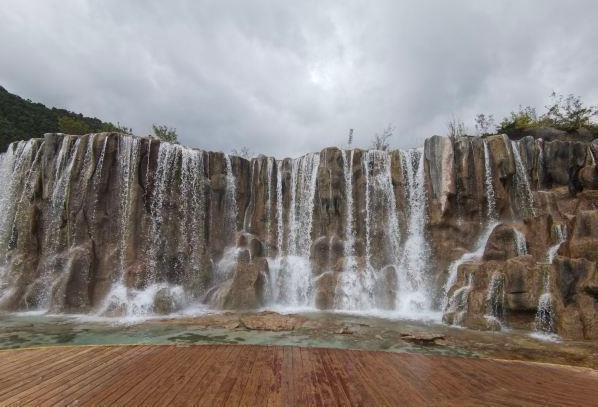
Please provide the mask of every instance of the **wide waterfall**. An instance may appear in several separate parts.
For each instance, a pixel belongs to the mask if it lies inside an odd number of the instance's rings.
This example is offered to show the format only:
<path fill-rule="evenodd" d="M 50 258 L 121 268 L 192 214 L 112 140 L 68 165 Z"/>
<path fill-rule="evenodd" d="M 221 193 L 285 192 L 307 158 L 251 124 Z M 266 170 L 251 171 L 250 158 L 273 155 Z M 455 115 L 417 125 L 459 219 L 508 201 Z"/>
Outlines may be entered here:
<path fill-rule="evenodd" d="M 436 137 L 420 149 L 387 151 L 331 148 L 295 158 L 256 157 L 249 160 L 232 155 L 192 149 L 158 140 L 108 133 L 79 136 L 48 134 L 44 138 L 14 143 L 0 157 L 0 240 L 0 309 L 8 311 L 43 311 L 129 318 L 156 315 L 173 315 L 217 309 L 244 310 L 271 308 L 282 310 L 301 309 L 376 313 L 399 318 L 444 318 L 450 324 L 478 325 L 486 317 L 510 327 L 512 301 L 505 289 L 521 283 L 513 274 L 523 266 L 529 287 L 540 272 L 534 267 L 560 267 L 553 257 L 567 241 L 565 256 L 585 245 L 568 246 L 581 229 L 573 224 L 576 218 L 556 211 L 553 201 L 561 195 L 535 189 L 545 184 L 566 185 L 558 178 L 575 171 L 556 172 L 554 142 L 506 142 L 505 136 L 451 140 Z M 518 285 L 539 309 L 546 309 L 549 293 Z M 538 239 L 545 231 L 547 219 L 553 226 L 552 239 Z M 586 164 L 593 169 L 591 148 L 584 146 Z M 532 213 L 543 214 L 537 219 L 529 217 Z"/>

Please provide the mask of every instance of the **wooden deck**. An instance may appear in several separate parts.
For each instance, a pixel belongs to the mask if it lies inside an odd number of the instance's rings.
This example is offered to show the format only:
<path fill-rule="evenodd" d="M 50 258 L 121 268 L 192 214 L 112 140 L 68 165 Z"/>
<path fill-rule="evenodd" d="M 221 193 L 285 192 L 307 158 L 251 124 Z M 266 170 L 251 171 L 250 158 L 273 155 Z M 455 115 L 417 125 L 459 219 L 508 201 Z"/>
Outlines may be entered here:
<path fill-rule="evenodd" d="M 62 347 L 0 351 L 0 405 L 245 405 L 250 406 L 273 405 L 498 405 L 545 405 L 598 406 L 598 371 L 530 363 L 476 359 L 426 356 L 419 354 L 399 354 L 331 349 L 227 345 L 163 346 L 96 346 Z"/>

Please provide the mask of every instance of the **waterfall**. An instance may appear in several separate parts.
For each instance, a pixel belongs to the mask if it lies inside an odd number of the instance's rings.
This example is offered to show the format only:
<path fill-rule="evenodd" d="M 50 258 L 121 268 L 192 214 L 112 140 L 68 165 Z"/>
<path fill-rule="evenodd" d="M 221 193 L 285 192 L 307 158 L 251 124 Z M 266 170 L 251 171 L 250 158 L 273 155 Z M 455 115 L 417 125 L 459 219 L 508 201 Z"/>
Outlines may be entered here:
<path fill-rule="evenodd" d="M 272 243 L 272 185 L 272 178 L 274 159 L 272 158 L 267 158 L 267 181 L 266 186 L 267 190 L 266 207 L 266 243 L 265 247 L 267 256 L 270 256 Z"/>
<path fill-rule="evenodd" d="M 521 157 L 519 149 L 519 143 L 513 140 L 510 141 L 515 163 L 516 171 L 514 179 L 515 190 L 519 206 L 522 209 L 524 216 L 535 216 L 534 200 L 527 171 Z"/>
<path fill-rule="evenodd" d="M 537 139 L 536 144 L 538 148 L 537 174 L 537 188 L 538 190 L 542 189 L 544 178 L 545 157 L 544 156 L 544 143 L 542 139 Z"/>
<path fill-rule="evenodd" d="M 556 237 L 556 243 L 548 248 L 546 259 L 547 258 L 547 263 L 552 264 L 556 256 L 560 247 L 565 241 L 567 237 L 567 233 L 566 226 L 562 224 L 554 224 L 552 228 L 553 232 Z"/>
<path fill-rule="evenodd" d="M 473 273 L 469 273 L 466 278 L 466 284 L 455 291 L 448 304 L 447 308 L 447 312 L 451 313 L 454 315 L 452 323 L 454 325 L 462 325 L 462 324 L 467 313 L 468 303 L 470 293 L 473 288 Z"/>
<path fill-rule="evenodd" d="M 543 277 L 543 291 L 539 298 L 535 319 L 534 326 L 535 331 L 534 336 L 540 339 L 545 339 L 554 340 L 558 338 L 555 334 L 554 315 L 555 312 L 553 304 L 553 298 L 550 289 L 550 273 L 547 269 Z"/>
<path fill-rule="evenodd" d="M 207 246 L 204 227 L 206 220 L 206 198 L 204 192 L 204 175 L 203 152 L 167 143 L 161 143 L 154 182 L 154 188 L 151 198 L 151 237 L 148 250 L 149 269 L 143 290 L 128 287 L 125 280 L 127 263 L 128 239 L 133 232 L 132 217 L 133 211 L 132 202 L 135 198 L 133 194 L 134 185 L 138 177 L 141 140 L 133 137 L 123 137 L 119 142 L 118 158 L 119 164 L 118 168 L 120 212 L 119 251 L 120 273 L 98 311 L 98 315 L 117 315 L 132 318 L 142 317 L 155 312 L 155 303 L 158 295 L 165 295 L 177 308 L 187 303 L 187 295 L 183 286 L 167 283 L 162 271 L 166 270 L 168 274 L 175 275 L 176 280 L 191 284 L 203 270 L 203 262 Z M 171 222 L 175 224 L 181 237 L 178 243 L 169 241 L 166 229 Z M 166 193 L 178 192 L 179 210 L 176 215 L 169 213 L 171 196 Z M 164 258 L 165 251 L 171 246 L 171 250 L 176 250 L 179 262 L 173 265 L 166 262 Z"/>
<path fill-rule="evenodd" d="M 281 257 L 283 253 L 284 224 L 283 213 L 283 209 L 282 172 L 282 167 L 283 161 L 278 161 L 277 166 L 276 193 L 276 203 L 277 217 L 276 215 L 277 223 L 277 249 L 278 257 Z"/>
<path fill-rule="evenodd" d="M 499 272 L 494 272 L 491 277 L 488 287 L 486 300 L 487 304 L 486 318 L 497 322 L 501 326 L 504 319 L 505 301 L 505 275 Z"/>
<path fill-rule="evenodd" d="M 224 154 L 225 161 L 226 181 L 225 195 L 224 199 L 225 209 L 225 227 L 226 235 L 229 239 L 233 238 L 234 234 L 237 230 L 238 209 L 236 199 L 236 179 L 234 174 L 229 154 Z"/>
<path fill-rule="evenodd" d="M 465 253 L 461 257 L 450 264 L 447 280 L 443 288 L 442 310 L 446 310 L 450 299 L 448 294 L 451 288 L 455 283 L 457 279 L 459 266 L 467 262 L 476 261 L 482 258 L 487 243 L 494 229 L 499 223 L 495 221 L 488 224 L 475 245 L 474 251 Z"/>
<path fill-rule="evenodd" d="M 528 253 L 526 240 L 525 236 L 522 232 L 515 228 L 513 228 L 514 233 L 514 237 L 517 250 L 518 256 L 527 255 Z"/>
<path fill-rule="evenodd" d="M 120 184 L 119 189 L 119 216 L 120 220 L 119 243 L 118 252 L 119 250 L 120 276 L 119 280 L 121 283 L 124 276 L 126 267 L 128 244 L 128 239 L 131 232 L 130 227 L 131 211 L 133 210 L 132 187 L 136 180 L 138 172 L 140 139 L 132 137 L 123 137 L 119 139 L 118 150 L 119 180 Z"/>
<path fill-rule="evenodd" d="M 364 153 L 363 163 L 366 182 L 365 204 L 366 214 L 366 267 L 370 270 L 379 270 L 388 265 L 398 266 L 399 262 L 400 233 L 394 189 L 392 182 L 390 155 L 385 151 L 371 150 Z M 375 235 L 383 237 L 374 241 Z"/>
<path fill-rule="evenodd" d="M 10 247 L 13 236 L 13 228 L 15 219 L 17 214 L 19 199 L 21 195 L 24 184 L 24 178 L 23 176 L 31 165 L 34 152 L 32 140 L 27 141 L 21 141 L 16 144 L 12 144 L 4 154 L 0 155 L 0 212 L 2 215 L 0 218 L 0 265 L 4 262 L 7 252 Z"/>
<path fill-rule="evenodd" d="M 167 238 L 164 234 L 163 226 L 169 218 L 165 218 L 167 203 L 170 197 L 168 194 L 170 190 L 173 179 L 175 164 L 177 158 L 177 154 L 182 147 L 169 143 L 161 142 L 159 146 L 159 151 L 151 200 L 151 222 L 150 233 L 151 239 L 148 251 L 149 264 L 148 277 L 148 283 L 155 283 L 158 277 L 158 263 L 165 261 L 160 254 L 167 242 Z"/>
<path fill-rule="evenodd" d="M 488 145 L 486 140 L 483 141 L 484 151 L 485 175 L 486 198 L 487 206 L 487 217 L 489 222 L 497 221 L 498 215 L 496 211 L 496 201 L 494 188 L 493 183 L 492 168 L 490 159 L 490 155 Z"/>
<path fill-rule="evenodd" d="M 43 268 L 40 278 L 42 288 L 36 300 L 40 309 L 48 309 L 51 305 L 51 298 L 54 286 L 59 280 L 54 275 L 62 271 L 63 265 L 58 256 L 61 250 L 69 247 L 70 237 L 68 227 L 63 235 L 62 230 L 63 218 L 67 213 L 73 168 L 77 158 L 82 138 L 77 136 L 71 149 L 71 137 L 64 136 L 54 174 L 54 182 L 50 200 L 48 217 L 45 222 L 44 254 L 48 261 Z"/>
<path fill-rule="evenodd" d="M 371 271 L 367 268 L 363 270 L 359 270 L 355 257 L 355 233 L 353 211 L 353 162 L 354 152 L 352 149 L 348 159 L 346 150 L 341 150 L 343 161 L 343 171 L 345 186 L 345 201 L 346 205 L 345 228 L 344 255 L 345 261 L 344 266 L 344 270 L 339 277 L 335 295 L 335 308 L 340 309 L 357 310 L 370 309 L 374 307 L 373 294 L 374 279 Z"/>
<path fill-rule="evenodd" d="M 208 245 L 205 234 L 205 227 L 207 220 L 206 196 L 205 194 L 204 153 L 194 149 L 182 148 L 180 193 L 181 199 L 181 217 L 179 221 L 179 231 L 183 237 L 179 245 L 179 250 L 188 261 L 189 268 L 187 273 L 194 276 L 203 271 L 204 261 Z"/>
<path fill-rule="evenodd" d="M 429 247 L 425 236 L 426 214 L 426 196 L 425 189 L 424 156 L 423 151 L 409 150 L 402 153 L 404 172 L 406 176 L 407 186 L 409 218 L 407 226 L 407 235 L 399 268 L 398 281 L 398 299 L 397 307 L 400 312 L 415 313 L 425 309 L 429 309 L 431 301 L 426 277 L 428 268 Z"/>
<path fill-rule="evenodd" d="M 278 293 L 278 296 L 272 299 L 275 304 L 294 307 L 312 306 L 312 274 L 309 256 L 312 243 L 311 236 L 318 168 L 320 160 L 319 154 L 313 153 L 299 158 L 292 161 L 291 182 L 291 199 L 288 220 L 287 250 L 285 255 L 279 254 L 279 258 L 271 264 L 272 276 L 271 284 L 277 287 L 274 293 Z M 283 220 L 279 208 L 279 220 Z M 279 232 L 281 229 L 281 223 L 279 223 Z M 279 242 L 281 238 L 279 234 Z"/>
<path fill-rule="evenodd" d="M 18 237 L 16 228 L 21 207 L 28 204 L 33 189 L 33 185 L 40 169 L 40 153 L 43 148 L 43 142 L 35 144 L 33 140 L 20 142 L 10 145 L 7 151 L 0 155 L 0 212 L 2 216 L 0 220 L 0 306 L 15 293 L 16 288 L 13 282 L 14 277 L 19 278 L 11 272 L 9 265 L 9 252 L 16 247 Z"/>

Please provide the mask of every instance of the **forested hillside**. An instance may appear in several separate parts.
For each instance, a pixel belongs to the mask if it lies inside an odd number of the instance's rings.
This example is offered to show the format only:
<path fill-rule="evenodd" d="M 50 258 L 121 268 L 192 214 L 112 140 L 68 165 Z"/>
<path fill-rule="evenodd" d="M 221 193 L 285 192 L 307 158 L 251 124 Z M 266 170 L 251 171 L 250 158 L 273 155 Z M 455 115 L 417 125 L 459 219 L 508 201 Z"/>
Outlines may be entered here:
<path fill-rule="evenodd" d="M 63 109 L 49 108 L 42 104 L 30 101 L 10 93 L 0 85 L 0 152 L 4 152 L 9 144 L 14 141 L 36 137 L 48 132 L 61 132 L 71 134 L 84 134 L 92 132 L 124 130 L 111 123 L 102 121 L 97 118 L 91 118 Z"/>

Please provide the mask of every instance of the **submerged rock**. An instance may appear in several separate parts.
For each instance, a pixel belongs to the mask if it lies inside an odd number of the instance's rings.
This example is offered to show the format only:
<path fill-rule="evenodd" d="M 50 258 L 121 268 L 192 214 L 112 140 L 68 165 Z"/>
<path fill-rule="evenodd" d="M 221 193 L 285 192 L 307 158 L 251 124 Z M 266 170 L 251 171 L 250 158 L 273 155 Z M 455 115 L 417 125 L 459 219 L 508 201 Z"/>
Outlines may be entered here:
<path fill-rule="evenodd" d="M 292 331 L 299 327 L 301 327 L 304 322 L 304 318 L 293 315 L 283 315 L 272 312 L 263 312 L 263 313 L 247 315 L 240 318 L 241 325 L 248 329 L 253 330 L 280 331 Z"/>

